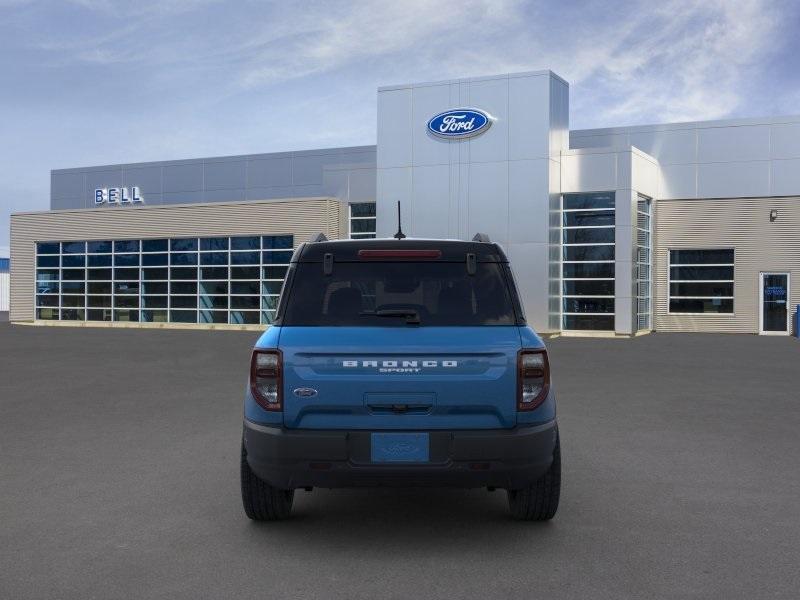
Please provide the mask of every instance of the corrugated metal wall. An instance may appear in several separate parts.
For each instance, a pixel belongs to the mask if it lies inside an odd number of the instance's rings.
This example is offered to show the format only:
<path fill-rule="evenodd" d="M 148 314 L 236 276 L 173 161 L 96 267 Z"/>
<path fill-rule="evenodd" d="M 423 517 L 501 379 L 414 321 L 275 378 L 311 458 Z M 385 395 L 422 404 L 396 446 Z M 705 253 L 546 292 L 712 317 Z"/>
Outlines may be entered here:
<path fill-rule="evenodd" d="M 276 201 L 143 207 L 122 207 L 112 210 L 88 209 L 15 214 L 11 216 L 11 260 L 10 321 L 29 321 L 34 319 L 33 302 L 35 271 L 35 241 L 54 241 L 207 236 L 293 234 L 296 245 L 308 240 L 315 233 L 322 232 L 332 239 L 339 238 L 347 205 L 327 197 Z"/>
<path fill-rule="evenodd" d="M 800 302 L 800 197 L 782 198 L 691 200 L 661 200 L 657 202 L 656 222 L 655 287 L 655 326 L 658 331 L 693 331 L 759 333 L 759 272 L 791 272 L 791 308 Z M 668 315 L 668 249 L 717 248 L 735 248 L 734 314 Z M 770 210 L 778 210 L 777 220 L 770 222 Z"/>

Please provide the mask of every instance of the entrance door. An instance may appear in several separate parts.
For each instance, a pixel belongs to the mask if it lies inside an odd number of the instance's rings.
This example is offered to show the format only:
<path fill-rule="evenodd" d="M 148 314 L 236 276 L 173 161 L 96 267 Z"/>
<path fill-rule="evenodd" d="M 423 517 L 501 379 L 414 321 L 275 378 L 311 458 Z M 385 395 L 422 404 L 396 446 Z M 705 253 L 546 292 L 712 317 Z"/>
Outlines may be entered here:
<path fill-rule="evenodd" d="M 760 273 L 760 334 L 786 335 L 790 333 L 789 288 L 789 273 Z"/>

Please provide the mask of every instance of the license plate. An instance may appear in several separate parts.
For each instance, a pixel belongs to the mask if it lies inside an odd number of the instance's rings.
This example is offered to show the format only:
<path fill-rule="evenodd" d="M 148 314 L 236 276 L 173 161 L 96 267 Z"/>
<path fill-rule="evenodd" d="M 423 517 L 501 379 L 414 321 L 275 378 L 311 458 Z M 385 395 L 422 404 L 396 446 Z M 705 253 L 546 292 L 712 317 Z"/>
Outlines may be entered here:
<path fill-rule="evenodd" d="M 371 456 L 372 462 L 429 462 L 429 433 L 371 433 Z"/>

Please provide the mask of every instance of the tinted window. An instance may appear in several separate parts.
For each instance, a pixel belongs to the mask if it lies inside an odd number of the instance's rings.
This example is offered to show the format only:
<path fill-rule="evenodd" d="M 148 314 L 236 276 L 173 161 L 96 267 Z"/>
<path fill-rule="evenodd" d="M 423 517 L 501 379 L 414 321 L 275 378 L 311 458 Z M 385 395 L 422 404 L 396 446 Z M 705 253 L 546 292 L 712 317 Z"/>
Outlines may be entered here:
<path fill-rule="evenodd" d="M 421 326 L 513 325 L 515 321 L 510 292 L 500 265 L 496 263 L 478 263 L 475 276 L 468 276 L 465 263 L 376 263 L 336 263 L 332 275 L 324 277 L 320 263 L 301 263 L 297 265 L 283 323 L 287 325 L 370 326 L 406 326 L 409 319 L 405 313 L 417 313 Z"/>

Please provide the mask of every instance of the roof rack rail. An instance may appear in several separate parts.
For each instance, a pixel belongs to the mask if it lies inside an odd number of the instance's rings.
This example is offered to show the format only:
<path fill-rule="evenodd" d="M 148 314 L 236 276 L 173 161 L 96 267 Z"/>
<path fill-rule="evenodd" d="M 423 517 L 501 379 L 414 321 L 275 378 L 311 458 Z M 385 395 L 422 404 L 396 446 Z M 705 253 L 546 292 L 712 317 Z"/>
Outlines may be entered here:
<path fill-rule="evenodd" d="M 309 243 L 313 243 L 324 242 L 328 241 L 328 239 L 325 235 L 325 234 L 320 232 L 314 235 L 309 239 Z"/>
<path fill-rule="evenodd" d="M 473 241 L 475 242 L 490 243 L 491 241 L 488 235 L 484 233 L 476 233 L 472 240 Z"/>

